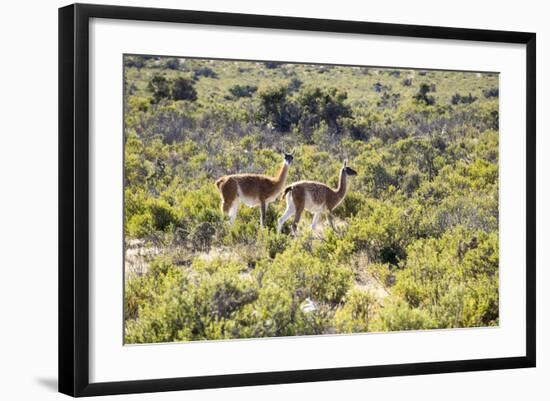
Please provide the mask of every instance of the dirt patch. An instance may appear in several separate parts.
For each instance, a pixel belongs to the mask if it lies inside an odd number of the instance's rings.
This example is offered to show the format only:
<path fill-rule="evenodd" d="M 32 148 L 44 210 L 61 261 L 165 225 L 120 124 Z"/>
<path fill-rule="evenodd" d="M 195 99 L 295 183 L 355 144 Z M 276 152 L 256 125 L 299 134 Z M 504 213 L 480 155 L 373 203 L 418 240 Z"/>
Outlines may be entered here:
<path fill-rule="evenodd" d="M 366 254 L 362 253 L 356 258 L 354 266 L 356 286 L 359 288 L 370 291 L 376 298 L 380 302 L 384 300 L 390 293 L 389 291 L 382 281 L 374 274 L 369 269 L 369 260 Z"/>
<path fill-rule="evenodd" d="M 139 240 L 130 240 L 126 242 L 124 264 L 124 271 L 126 276 L 133 274 L 141 275 L 146 273 L 148 271 L 151 260 L 160 254 L 160 248 L 146 245 L 145 241 Z"/>

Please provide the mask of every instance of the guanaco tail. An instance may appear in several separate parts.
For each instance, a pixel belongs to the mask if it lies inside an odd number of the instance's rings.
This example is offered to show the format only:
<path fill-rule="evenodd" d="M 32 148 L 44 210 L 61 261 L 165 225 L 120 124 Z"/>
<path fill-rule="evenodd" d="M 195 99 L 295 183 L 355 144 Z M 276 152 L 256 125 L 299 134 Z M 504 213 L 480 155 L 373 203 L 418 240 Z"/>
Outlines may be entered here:
<path fill-rule="evenodd" d="M 296 229 L 304 209 L 312 213 L 313 217 L 311 226 L 314 230 L 322 212 L 328 212 L 328 221 L 334 230 L 334 226 L 332 212 L 344 199 L 348 188 L 347 177 L 357 175 L 356 171 L 347 166 L 347 161 L 346 159 L 340 172 L 339 183 L 337 188 L 333 189 L 322 183 L 311 181 L 299 181 L 288 186 L 284 189 L 283 196 L 286 199 L 287 207 L 283 215 L 279 218 L 277 230 L 279 233 L 284 223 L 294 214 L 294 220 L 292 226 L 292 232 L 296 234 Z"/>
<path fill-rule="evenodd" d="M 222 199 L 221 208 L 223 213 L 229 215 L 231 224 L 234 223 L 237 213 L 240 201 L 250 207 L 260 206 L 260 225 L 264 227 L 267 206 L 279 196 L 285 184 L 288 174 L 289 167 L 293 159 L 293 155 L 288 153 L 283 153 L 283 163 L 277 174 L 273 177 L 257 174 L 239 174 L 227 175 L 220 178 L 215 182 L 219 190 Z"/>

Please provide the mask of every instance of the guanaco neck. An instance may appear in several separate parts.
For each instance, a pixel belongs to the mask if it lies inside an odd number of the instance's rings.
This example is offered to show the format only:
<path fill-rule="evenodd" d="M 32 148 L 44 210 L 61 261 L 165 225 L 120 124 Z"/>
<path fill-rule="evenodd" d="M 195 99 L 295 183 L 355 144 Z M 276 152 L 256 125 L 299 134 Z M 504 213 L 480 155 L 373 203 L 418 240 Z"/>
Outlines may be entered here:
<path fill-rule="evenodd" d="M 288 174 L 289 164 L 288 162 L 284 161 L 279 171 L 275 177 L 274 178 L 277 185 L 278 186 L 283 186 L 285 182 Z"/>
<path fill-rule="evenodd" d="M 335 190 L 338 200 L 339 200 L 343 199 L 346 193 L 347 189 L 347 173 L 346 175 L 345 169 L 342 169 L 340 173 L 338 188 Z"/>

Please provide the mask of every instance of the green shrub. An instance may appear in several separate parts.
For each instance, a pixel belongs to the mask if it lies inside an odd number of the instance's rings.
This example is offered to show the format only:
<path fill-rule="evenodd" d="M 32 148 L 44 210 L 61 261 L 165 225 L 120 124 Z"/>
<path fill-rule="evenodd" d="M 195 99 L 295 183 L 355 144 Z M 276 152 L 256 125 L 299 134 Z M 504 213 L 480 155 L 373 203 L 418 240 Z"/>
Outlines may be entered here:
<path fill-rule="evenodd" d="M 488 88 L 490 89 L 485 89 L 482 91 L 484 96 L 487 98 L 496 97 L 500 96 L 499 95 L 499 89 L 497 88 Z"/>
<path fill-rule="evenodd" d="M 194 89 L 194 84 L 193 80 L 186 78 L 179 78 L 174 81 L 172 88 L 172 98 L 175 100 L 186 100 L 193 101 L 197 100 L 197 92 L 195 88 Z"/>
<path fill-rule="evenodd" d="M 297 78 L 292 78 L 288 86 L 288 91 L 291 93 L 298 91 L 302 86 L 303 85 L 303 81 Z"/>
<path fill-rule="evenodd" d="M 366 332 L 371 331 L 371 323 L 377 307 L 376 299 L 371 293 L 360 288 L 353 288 L 345 295 L 343 306 L 336 311 L 334 319 L 335 325 L 339 332 L 346 333 Z"/>
<path fill-rule="evenodd" d="M 141 68 L 145 67 L 146 63 L 146 61 L 150 59 L 152 57 L 148 56 L 128 55 L 124 55 L 124 63 L 125 67 L 130 67 Z"/>
<path fill-rule="evenodd" d="M 179 221 L 176 211 L 169 203 L 162 199 L 149 198 L 140 205 L 135 205 L 134 213 L 126 215 L 127 223 L 127 228 L 126 230 L 130 237 L 141 238 L 158 231 L 164 232 Z M 140 200 L 135 201 L 140 203 Z"/>
<path fill-rule="evenodd" d="M 439 327 L 469 327 L 495 324 L 498 314 L 498 278 L 498 244 L 496 234 L 487 234 L 483 232 L 467 230 L 461 227 L 456 227 L 443 235 L 440 239 L 430 238 L 416 241 L 407 248 L 407 260 L 403 264 L 401 270 L 397 273 L 395 291 L 405 299 L 411 307 L 424 309 Z"/>
<path fill-rule="evenodd" d="M 410 195 L 420 187 L 421 182 L 422 178 L 421 174 L 417 171 L 412 171 L 407 173 L 407 174 L 403 179 L 402 188 L 405 193 L 409 195 Z"/>
<path fill-rule="evenodd" d="M 270 258 L 274 258 L 281 253 L 286 249 L 290 242 L 290 238 L 288 235 L 273 233 L 275 232 L 269 232 L 267 239 L 267 247 Z"/>
<path fill-rule="evenodd" d="M 252 279 L 242 275 L 242 267 L 226 261 L 215 260 L 209 263 L 202 261 L 197 261 L 193 264 L 196 275 L 189 277 L 180 269 L 164 261 L 142 278 L 138 278 L 143 286 L 148 287 L 151 301 L 140 308 L 136 319 L 127 321 L 126 342 L 137 343 L 160 342 L 177 340 L 218 339 L 236 337 L 235 326 L 231 321 L 242 307 L 258 299 L 258 287 Z M 159 274 L 159 267 L 164 274 Z M 132 294 L 127 299 L 133 299 Z"/>
<path fill-rule="evenodd" d="M 454 105 L 461 104 L 470 104 L 477 100 L 477 97 L 474 96 L 470 93 L 466 96 L 461 95 L 457 93 L 453 95 L 451 99 L 451 103 Z"/>
<path fill-rule="evenodd" d="M 155 229 L 154 226 L 153 216 L 149 213 L 140 214 L 134 215 L 130 218 L 128 222 L 126 231 L 129 236 L 135 238 L 141 238 L 153 233 Z"/>
<path fill-rule="evenodd" d="M 352 271 L 350 267 L 329 264 L 322 260 L 312 255 L 302 248 L 308 244 L 303 243 L 293 244 L 282 253 L 276 255 L 272 263 L 261 266 L 259 271 L 263 280 L 268 280 L 290 290 L 294 290 L 294 294 L 302 301 L 309 297 L 316 301 L 331 302 L 339 302 L 345 294 L 351 284 Z"/>
<path fill-rule="evenodd" d="M 434 323 L 425 310 L 412 308 L 405 302 L 396 299 L 392 300 L 392 301 L 385 303 L 384 307 L 380 309 L 380 313 L 377 315 L 375 323 L 373 321 L 372 331 L 393 331 L 414 330 L 418 330 L 434 328 Z"/>
<path fill-rule="evenodd" d="M 207 222 L 203 222 L 194 227 L 189 236 L 193 249 L 208 252 L 212 246 L 213 238 L 216 233 L 216 227 L 214 224 Z"/>
<path fill-rule="evenodd" d="M 334 88 L 306 87 L 299 92 L 297 101 L 300 107 L 301 114 L 300 123 L 303 128 L 308 129 L 313 129 L 318 128 L 321 120 L 331 129 L 338 132 L 342 129 L 341 119 L 351 116 L 351 109 L 345 102 L 347 98 L 347 93 Z"/>
<path fill-rule="evenodd" d="M 171 59 L 167 59 L 165 64 L 166 68 L 170 69 L 171 70 L 178 70 L 180 66 L 180 60 L 177 58 L 169 58 Z"/>
<path fill-rule="evenodd" d="M 149 213 L 150 213 L 153 219 L 153 226 L 155 230 L 164 231 L 168 228 L 170 224 L 176 222 L 177 216 L 171 205 L 162 199 L 158 199 L 149 201 L 147 205 Z"/>
<path fill-rule="evenodd" d="M 405 215 L 405 211 L 388 203 L 384 203 L 375 201 L 370 201 L 367 208 L 361 213 L 350 221 L 350 226 L 346 237 L 353 243 L 354 251 L 366 252 L 371 261 L 385 263 L 396 264 L 401 260 L 405 258 L 405 247 L 409 240 L 408 235 L 408 224 L 412 224 L 412 221 L 407 221 Z"/>
<path fill-rule="evenodd" d="M 434 105 L 435 103 L 435 99 L 433 96 L 429 96 L 428 93 L 433 91 L 430 85 L 424 83 L 422 84 L 421 84 L 418 91 L 414 96 L 414 98 L 418 103 L 426 105 Z"/>
<path fill-rule="evenodd" d="M 201 77 L 214 78 L 218 78 L 218 74 L 211 68 L 204 66 L 199 68 L 194 71 L 194 79 L 197 80 Z"/>
<path fill-rule="evenodd" d="M 265 67 L 269 69 L 273 69 L 278 68 L 281 64 L 282 63 L 271 61 L 267 62 L 265 62 L 263 63 Z"/>
<path fill-rule="evenodd" d="M 257 300 L 252 304 L 245 306 L 235 319 L 239 322 L 240 329 L 239 335 L 246 338 L 265 337 L 288 336 L 297 334 L 294 325 L 294 321 L 298 310 L 298 306 L 294 301 L 293 295 L 287 290 L 279 286 L 275 283 L 270 283 L 262 286 L 259 292 Z"/>
<path fill-rule="evenodd" d="M 287 100 L 287 87 L 283 85 L 264 88 L 259 91 L 260 105 L 259 120 L 268 122 L 277 130 L 281 132 L 288 132 L 290 129 L 293 123 L 296 123 L 299 117 L 299 111 L 295 104 Z"/>
<path fill-rule="evenodd" d="M 155 74 L 149 82 L 148 86 L 148 90 L 151 92 L 153 97 L 152 102 L 155 103 L 159 103 L 162 99 L 166 99 L 170 97 L 170 85 L 168 81 L 163 75 Z"/>
<path fill-rule="evenodd" d="M 257 90 L 257 86 L 249 85 L 235 85 L 230 88 L 229 89 L 230 94 L 235 98 L 247 97 L 251 97 Z"/>

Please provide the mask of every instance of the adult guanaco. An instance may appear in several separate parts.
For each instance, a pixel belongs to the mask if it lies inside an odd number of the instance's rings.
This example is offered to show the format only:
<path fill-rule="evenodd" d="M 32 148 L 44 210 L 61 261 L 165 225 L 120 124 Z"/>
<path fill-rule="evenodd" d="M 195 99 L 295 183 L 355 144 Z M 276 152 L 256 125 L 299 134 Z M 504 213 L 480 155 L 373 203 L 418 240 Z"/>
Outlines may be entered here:
<path fill-rule="evenodd" d="M 283 163 L 277 174 L 273 177 L 265 175 L 255 174 L 239 174 L 227 175 L 220 178 L 215 182 L 219 190 L 222 199 L 221 208 L 223 213 L 229 215 L 231 224 L 233 224 L 236 217 L 240 201 L 250 207 L 260 206 L 260 225 L 264 227 L 267 206 L 279 196 L 285 184 L 288 174 L 289 167 L 293 159 L 293 154 L 287 153 L 283 153 Z"/>
<path fill-rule="evenodd" d="M 328 221 L 334 230 L 334 226 L 332 212 L 344 199 L 348 188 L 347 177 L 357 175 L 357 172 L 347 165 L 346 159 L 340 172 L 338 188 L 333 189 L 323 183 L 312 181 L 300 181 L 292 184 L 286 187 L 283 193 L 283 197 L 286 198 L 287 207 L 283 215 L 279 218 L 277 230 L 279 233 L 286 220 L 294 214 L 294 221 L 292 225 L 292 232 L 296 234 L 296 229 L 304 209 L 312 213 L 313 217 L 311 226 L 314 230 L 322 212 L 328 212 Z"/>

